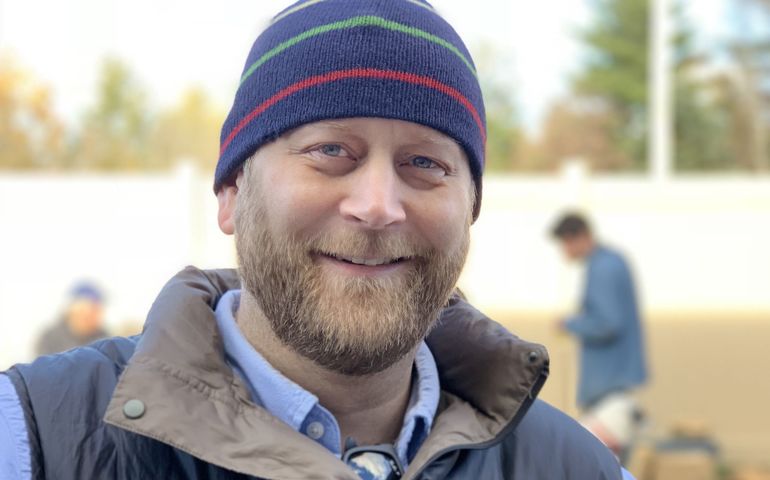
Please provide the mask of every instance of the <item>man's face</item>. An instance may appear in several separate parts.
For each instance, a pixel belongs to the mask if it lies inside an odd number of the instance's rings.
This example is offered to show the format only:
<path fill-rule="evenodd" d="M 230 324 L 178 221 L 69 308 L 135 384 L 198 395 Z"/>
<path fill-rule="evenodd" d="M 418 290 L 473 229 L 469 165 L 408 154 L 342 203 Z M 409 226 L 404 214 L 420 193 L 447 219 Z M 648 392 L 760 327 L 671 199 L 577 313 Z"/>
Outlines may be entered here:
<path fill-rule="evenodd" d="M 355 376 L 384 370 L 416 346 L 426 335 L 455 285 L 467 253 L 474 195 L 468 161 L 462 149 L 450 138 L 428 127 L 397 120 L 361 118 L 309 123 L 260 148 L 234 186 L 224 193 L 235 200 L 233 225 L 244 288 L 256 298 L 278 338 L 300 354 L 331 370 Z"/>
<path fill-rule="evenodd" d="M 584 233 L 580 233 L 578 234 L 565 236 L 559 240 L 563 251 L 567 258 L 573 261 L 579 261 L 584 259 L 589 255 L 593 248 L 593 241 L 591 235 Z"/>
<path fill-rule="evenodd" d="M 103 307 L 101 303 L 87 298 L 76 298 L 69 306 L 67 310 L 67 323 L 71 331 L 77 336 L 86 337 L 93 335 L 100 329 L 103 323 Z"/>

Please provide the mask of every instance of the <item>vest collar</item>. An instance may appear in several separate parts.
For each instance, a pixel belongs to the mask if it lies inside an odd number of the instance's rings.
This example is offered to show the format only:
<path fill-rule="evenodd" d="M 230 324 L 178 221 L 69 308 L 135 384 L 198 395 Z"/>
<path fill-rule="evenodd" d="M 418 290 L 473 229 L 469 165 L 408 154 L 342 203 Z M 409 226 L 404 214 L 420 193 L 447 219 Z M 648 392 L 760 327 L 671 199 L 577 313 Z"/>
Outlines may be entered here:
<path fill-rule="evenodd" d="M 169 281 L 152 306 L 139 343 L 116 388 L 104 418 L 107 423 L 167 443 L 207 462 L 235 471 L 263 478 L 305 479 L 358 478 L 351 470 L 319 444 L 296 432 L 250 400 L 247 389 L 226 363 L 213 309 L 223 293 L 240 285 L 235 270 L 200 270 L 189 266 Z M 436 360 L 442 389 L 442 401 L 430 434 L 407 470 L 405 478 L 410 478 L 442 452 L 463 446 L 493 443 L 509 433 L 539 391 L 548 373 L 548 356 L 544 347 L 520 340 L 455 295 L 426 340 Z M 142 417 L 129 419 L 123 411 L 128 400 L 140 400 L 145 407 Z"/>

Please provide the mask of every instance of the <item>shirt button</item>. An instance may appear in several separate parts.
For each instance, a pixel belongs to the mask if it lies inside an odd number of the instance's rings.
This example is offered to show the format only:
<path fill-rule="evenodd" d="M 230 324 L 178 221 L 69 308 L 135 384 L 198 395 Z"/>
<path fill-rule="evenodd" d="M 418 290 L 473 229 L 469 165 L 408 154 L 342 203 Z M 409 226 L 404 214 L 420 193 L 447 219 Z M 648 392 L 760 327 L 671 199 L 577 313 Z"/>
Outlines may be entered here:
<path fill-rule="evenodd" d="M 126 417 L 130 419 L 137 419 L 142 417 L 145 412 L 145 406 L 143 402 L 137 399 L 131 399 L 124 404 L 123 408 L 123 412 Z"/>
<path fill-rule="evenodd" d="M 316 440 L 320 439 L 324 433 L 324 429 L 323 425 L 319 422 L 314 421 L 309 424 L 306 430 L 307 435 L 312 439 Z"/>

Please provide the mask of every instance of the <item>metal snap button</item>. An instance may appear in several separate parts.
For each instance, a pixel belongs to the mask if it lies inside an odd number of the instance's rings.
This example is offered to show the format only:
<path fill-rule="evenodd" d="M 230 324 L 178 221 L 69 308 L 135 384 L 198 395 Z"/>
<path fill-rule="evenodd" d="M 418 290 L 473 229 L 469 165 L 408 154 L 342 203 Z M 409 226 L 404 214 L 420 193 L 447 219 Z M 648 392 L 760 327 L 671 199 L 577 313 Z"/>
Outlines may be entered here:
<path fill-rule="evenodd" d="M 145 412 L 145 406 L 143 402 L 137 399 L 131 399 L 124 404 L 123 408 L 123 412 L 126 417 L 130 419 L 137 419 L 142 417 Z"/>

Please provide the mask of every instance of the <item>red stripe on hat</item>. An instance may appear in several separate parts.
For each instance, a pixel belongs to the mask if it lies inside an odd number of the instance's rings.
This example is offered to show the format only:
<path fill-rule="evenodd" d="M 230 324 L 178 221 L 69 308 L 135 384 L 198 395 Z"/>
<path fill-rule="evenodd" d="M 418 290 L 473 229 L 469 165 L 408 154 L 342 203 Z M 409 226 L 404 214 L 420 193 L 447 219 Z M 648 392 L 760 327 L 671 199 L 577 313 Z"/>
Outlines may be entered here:
<path fill-rule="evenodd" d="M 220 151 L 220 157 L 240 131 L 263 112 L 283 99 L 302 90 L 318 85 L 351 78 L 373 78 L 399 81 L 424 86 L 436 90 L 453 98 L 465 107 L 472 116 L 479 130 L 483 143 L 486 143 L 486 137 L 480 116 L 474 106 L 464 95 L 454 88 L 429 77 L 403 72 L 365 68 L 336 71 L 311 77 L 288 86 L 263 102 L 242 119 L 231 131 L 223 142 Z"/>

